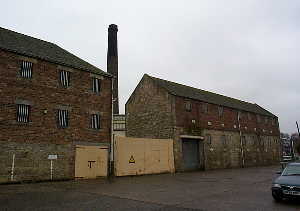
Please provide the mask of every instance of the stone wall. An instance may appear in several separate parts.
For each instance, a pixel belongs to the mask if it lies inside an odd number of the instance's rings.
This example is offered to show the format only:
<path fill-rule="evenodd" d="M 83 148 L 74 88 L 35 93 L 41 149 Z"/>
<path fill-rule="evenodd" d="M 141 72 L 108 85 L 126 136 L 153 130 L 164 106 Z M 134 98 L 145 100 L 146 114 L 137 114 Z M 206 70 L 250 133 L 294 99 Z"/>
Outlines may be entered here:
<path fill-rule="evenodd" d="M 173 138 L 173 124 L 172 99 L 172 95 L 170 95 L 163 89 L 159 88 L 148 76 L 144 76 L 141 81 L 138 85 L 134 92 L 129 99 L 126 104 L 126 136 L 130 137 L 145 138 L 158 138 L 162 139 L 167 138 Z"/>
<path fill-rule="evenodd" d="M 279 137 L 275 136 L 260 136 L 256 134 L 250 133 L 247 134 L 243 133 L 242 136 L 242 142 L 241 144 L 240 134 L 237 132 L 222 131 L 210 130 L 204 130 L 203 134 L 205 138 L 204 140 L 205 146 L 205 168 L 208 169 L 229 168 L 233 168 L 246 167 L 267 165 L 278 164 L 280 159 L 280 144 Z M 211 143 L 209 143 L 209 135 L 211 138 Z"/>
<path fill-rule="evenodd" d="M 62 179 L 72 179 L 74 176 L 74 149 L 72 144 L 56 144 L 34 143 L 7 142 L 1 141 L 0 144 L 1 145 L 0 150 L 0 183 L 19 181 L 31 181 L 50 180 L 51 176 L 50 165 L 50 160 L 48 160 L 48 155 L 57 155 L 57 160 L 53 160 L 53 180 Z M 11 180 L 12 172 L 13 158 L 15 154 L 13 180 Z"/>

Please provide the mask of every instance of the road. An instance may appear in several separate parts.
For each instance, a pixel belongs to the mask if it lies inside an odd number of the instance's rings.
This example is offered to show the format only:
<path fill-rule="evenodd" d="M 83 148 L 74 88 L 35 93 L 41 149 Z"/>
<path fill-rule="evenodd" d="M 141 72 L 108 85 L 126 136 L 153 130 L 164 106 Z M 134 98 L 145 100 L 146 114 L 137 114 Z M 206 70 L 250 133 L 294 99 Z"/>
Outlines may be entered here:
<path fill-rule="evenodd" d="M 102 179 L 58 182 L 52 182 L 29 184 L 0 185 L 0 210 L 74 210 L 173 210 L 218 210 L 222 211 L 231 210 L 261 210 L 265 211 L 270 210 L 300 210 L 300 202 L 291 201 L 279 203 L 274 202 L 270 193 L 270 186 L 272 181 L 277 175 L 275 174 L 279 167 L 273 166 L 271 167 L 260 167 L 240 169 L 233 169 L 171 174 L 139 176 L 116 178 L 111 181 Z"/>

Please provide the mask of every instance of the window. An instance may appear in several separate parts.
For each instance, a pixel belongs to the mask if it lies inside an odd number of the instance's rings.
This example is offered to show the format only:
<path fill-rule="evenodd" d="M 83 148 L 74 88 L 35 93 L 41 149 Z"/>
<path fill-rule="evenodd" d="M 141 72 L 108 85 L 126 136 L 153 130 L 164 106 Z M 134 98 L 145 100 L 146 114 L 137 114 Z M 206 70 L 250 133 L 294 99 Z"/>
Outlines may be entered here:
<path fill-rule="evenodd" d="M 93 92 L 98 93 L 100 92 L 100 88 L 101 82 L 100 84 L 100 79 L 96 78 L 92 78 L 92 88 Z"/>
<path fill-rule="evenodd" d="M 276 119 L 272 118 L 272 125 L 275 125 L 275 120 Z"/>
<path fill-rule="evenodd" d="M 203 113 L 208 113 L 208 104 L 207 103 L 203 103 L 202 106 Z"/>
<path fill-rule="evenodd" d="M 221 142 L 223 145 L 224 146 L 228 145 L 227 144 L 226 136 L 224 135 L 222 135 L 221 138 Z"/>
<path fill-rule="evenodd" d="M 185 110 L 187 111 L 191 111 L 191 102 L 190 101 L 186 101 L 185 104 Z"/>
<path fill-rule="evenodd" d="M 17 121 L 20 122 L 29 122 L 29 115 L 30 109 L 30 105 L 18 104 L 17 107 Z"/>
<path fill-rule="evenodd" d="M 21 67 L 20 74 L 22 78 L 32 78 L 32 71 L 33 63 L 25 61 L 22 61 Z"/>
<path fill-rule="evenodd" d="M 67 110 L 58 110 L 58 126 L 62 128 L 65 128 L 69 126 L 69 111 Z"/>
<path fill-rule="evenodd" d="M 65 87 L 69 87 L 70 83 L 70 72 L 62 70 L 60 73 L 60 81 L 61 85 Z"/>
<path fill-rule="evenodd" d="M 98 114 L 92 114 L 91 117 L 91 128 L 94 129 L 100 129 L 100 115 Z"/>
<path fill-rule="evenodd" d="M 268 122 L 268 117 L 265 117 L 265 124 L 269 123 Z"/>
<path fill-rule="evenodd" d="M 223 115 L 223 108 L 224 107 L 220 106 L 219 105 L 218 110 L 219 117 L 222 117 Z"/>
<path fill-rule="evenodd" d="M 248 116 L 248 120 L 252 120 L 251 114 L 249 113 L 246 115 Z"/>
<path fill-rule="evenodd" d="M 206 141 L 208 145 L 211 145 L 212 143 L 212 139 L 210 134 L 206 134 Z"/>
<path fill-rule="evenodd" d="M 238 111 L 238 120 L 241 120 L 243 115 L 242 116 L 242 112 L 240 111 Z"/>
<path fill-rule="evenodd" d="M 261 121 L 260 115 L 257 114 L 256 116 L 257 118 L 257 122 L 260 123 Z"/>

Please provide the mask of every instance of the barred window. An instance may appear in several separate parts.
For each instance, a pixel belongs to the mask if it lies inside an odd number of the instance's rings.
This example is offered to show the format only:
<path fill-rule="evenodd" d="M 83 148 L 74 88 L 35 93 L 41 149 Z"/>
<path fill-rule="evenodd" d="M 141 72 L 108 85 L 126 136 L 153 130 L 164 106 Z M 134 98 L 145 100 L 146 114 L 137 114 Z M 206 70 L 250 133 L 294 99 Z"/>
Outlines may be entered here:
<path fill-rule="evenodd" d="M 223 145 L 224 146 L 228 145 L 227 144 L 226 136 L 224 135 L 223 135 L 219 138 L 221 138 L 221 142 Z"/>
<path fill-rule="evenodd" d="M 62 128 L 65 128 L 69 126 L 69 111 L 67 110 L 58 110 L 58 126 Z"/>
<path fill-rule="evenodd" d="M 238 120 L 241 120 L 243 117 L 243 113 L 240 111 L 238 111 Z"/>
<path fill-rule="evenodd" d="M 257 116 L 257 122 L 260 123 L 261 121 L 260 115 L 257 114 L 256 118 Z"/>
<path fill-rule="evenodd" d="M 265 124 L 269 123 L 268 122 L 268 117 L 265 117 Z"/>
<path fill-rule="evenodd" d="M 17 121 L 20 122 L 29 122 L 29 121 L 30 105 L 18 104 L 17 107 Z"/>
<path fill-rule="evenodd" d="M 272 118 L 272 125 L 275 125 L 275 120 L 276 119 Z"/>
<path fill-rule="evenodd" d="M 100 79 L 96 78 L 92 78 L 92 88 L 93 92 L 98 93 L 100 92 L 100 88 L 101 82 L 100 84 Z"/>
<path fill-rule="evenodd" d="M 206 134 L 206 141 L 208 145 L 211 145 L 212 143 L 212 138 L 210 134 Z"/>
<path fill-rule="evenodd" d="M 94 129 L 100 129 L 100 115 L 98 114 L 92 114 L 91 117 L 91 128 Z"/>
<path fill-rule="evenodd" d="M 202 106 L 203 113 L 208 113 L 208 104 L 207 103 L 203 103 Z"/>
<path fill-rule="evenodd" d="M 224 107 L 220 106 L 219 105 L 218 110 L 219 117 L 222 117 L 223 115 L 223 108 Z"/>
<path fill-rule="evenodd" d="M 190 101 L 186 101 L 185 103 L 185 107 L 186 111 L 191 111 L 191 102 Z"/>
<path fill-rule="evenodd" d="M 67 87 L 70 85 L 70 72 L 62 70 L 61 72 L 60 70 L 60 82 L 62 86 Z"/>
<path fill-rule="evenodd" d="M 32 78 L 32 71 L 33 63 L 26 61 L 22 61 L 21 65 L 20 76 L 23 78 Z"/>
<path fill-rule="evenodd" d="M 248 113 L 247 116 L 248 116 L 248 120 L 251 120 L 252 118 L 250 113 Z"/>

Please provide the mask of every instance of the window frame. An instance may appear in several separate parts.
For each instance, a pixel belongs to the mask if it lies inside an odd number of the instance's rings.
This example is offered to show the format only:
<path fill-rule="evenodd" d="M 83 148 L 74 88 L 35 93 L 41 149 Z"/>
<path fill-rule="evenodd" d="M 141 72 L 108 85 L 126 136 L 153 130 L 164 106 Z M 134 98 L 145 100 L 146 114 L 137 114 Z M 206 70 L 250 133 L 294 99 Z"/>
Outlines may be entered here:
<path fill-rule="evenodd" d="M 224 107 L 222 106 L 218 106 L 218 115 L 220 118 L 223 117 L 224 109 Z"/>
<path fill-rule="evenodd" d="M 70 114 L 69 110 L 65 109 L 58 109 L 57 112 L 57 122 L 58 128 L 68 128 L 70 124 Z M 64 118 L 66 119 L 63 119 Z"/>
<path fill-rule="evenodd" d="M 16 121 L 20 123 L 29 123 L 30 121 L 31 105 L 25 104 L 17 104 Z M 23 109 L 26 108 L 25 110 Z M 19 114 L 21 113 L 22 115 Z M 24 114 L 25 112 L 25 116 Z"/>
<path fill-rule="evenodd" d="M 101 115 L 99 114 L 91 114 L 90 117 L 90 122 L 91 120 L 90 124 L 90 128 L 96 130 L 102 129 L 101 128 Z"/>
<path fill-rule="evenodd" d="M 66 70 L 60 70 L 59 75 L 60 85 L 65 88 L 71 87 L 70 86 L 71 72 Z"/>
<path fill-rule="evenodd" d="M 99 94 L 101 91 L 101 79 L 94 77 L 92 77 L 92 92 Z"/>
<path fill-rule="evenodd" d="M 186 102 L 185 100 L 185 110 L 189 112 L 192 110 L 192 105 L 191 101 L 187 100 Z"/>
<path fill-rule="evenodd" d="M 33 62 L 25 61 L 27 60 L 22 60 L 21 63 L 20 71 L 19 73 L 21 78 L 30 79 L 32 78 L 33 74 Z"/>
<path fill-rule="evenodd" d="M 205 135 L 206 141 L 206 143 L 210 146 L 212 146 L 212 138 L 211 134 L 207 134 Z"/>

